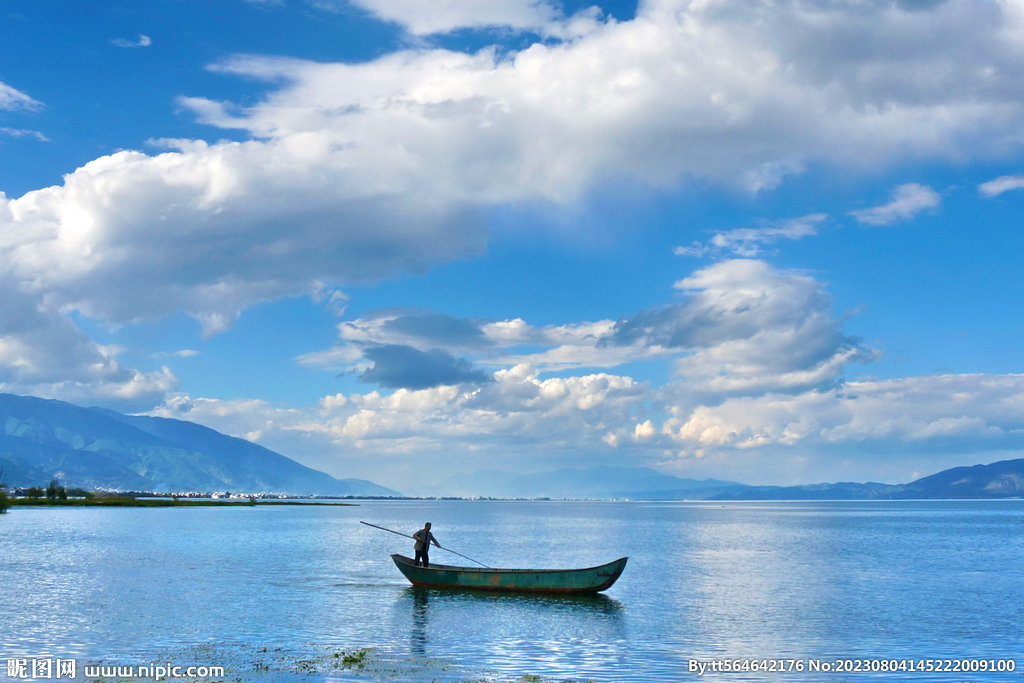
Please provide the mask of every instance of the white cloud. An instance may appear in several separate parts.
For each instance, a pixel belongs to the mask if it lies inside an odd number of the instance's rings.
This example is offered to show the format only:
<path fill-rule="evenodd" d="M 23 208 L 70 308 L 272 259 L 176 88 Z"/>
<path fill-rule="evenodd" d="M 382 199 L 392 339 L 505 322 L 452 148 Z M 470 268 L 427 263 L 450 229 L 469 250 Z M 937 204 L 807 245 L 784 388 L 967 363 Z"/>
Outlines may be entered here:
<path fill-rule="evenodd" d="M 671 183 L 688 174 L 766 188 L 813 159 L 867 165 L 919 155 L 987 154 L 999 148 L 976 138 L 977 133 L 1011 137 L 1011 114 L 1003 95 L 1011 70 L 986 84 L 998 101 L 966 103 L 954 93 L 977 87 L 978 79 L 959 59 L 979 60 L 941 38 L 944 32 L 961 31 L 968 4 L 953 1 L 914 11 L 890 10 L 889 4 L 761 6 L 745 0 L 723 0 L 709 3 L 650 2 L 642 6 L 635 21 L 602 24 L 583 39 L 555 45 L 535 45 L 507 59 L 494 59 L 492 54 L 464 55 L 436 50 L 412 51 L 349 67 L 250 58 L 236 59 L 220 67 L 231 72 L 295 82 L 263 105 L 239 112 L 205 100 L 185 100 L 211 123 L 247 129 L 262 136 L 329 127 L 368 132 L 364 117 L 388 121 L 394 138 L 415 130 L 408 160 L 429 158 L 448 169 L 451 153 L 469 165 L 460 187 L 494 190 L 500 196 L 565 198 L 610 175 L 635 175 L 650 183 Z M 997 33 L 986 56 L 1009 67 L 1021 47 L 992 26 L 1011 27 L 1021 18 L 1008 10 L 967 24 L 966 32 Z M 493 161 L 481 162 L 474 149 L 485 151 Z M 964 135 L 981 144 L 962 148 Z M 872 43 L 871 52 L 853 46 Z"/>
<path fill-rule="evenodd" d="M 392 310 L 380 312 L 369 317 L 343 322 L 337 326 L 341 343 L 332 349 L 302 355 L 297 360 L 304 365 L 338 368 L 348 366 L 351 371 L 362 371 L 366 364 L 361 362 L 364 348 L 383 345 L 401 345 L 424 351 L 440 349 L 457 354 L 474 354 L 479 362 L 486 365 L 509 366 L 526 363 L 550 370 L 580 367 L 612 367 L 637 358 L 637 350 L 617 349 L 598 349 L 600 342 L 614 330 L 615 322 L 610 320 L 535 327 L 520 318 L 502 321 L 464 319 L 437 313 L 412 310 Z M 553 347 L 544 351 L 525 354 L 514 351 L 517 347 L 538 347 Z"/>
<path fill-rule="evenodd" d="M 888 225 L 901 221 L 910 220 L 922 211 L 935 208 L 941 203 L 941 196 L 930 188 L 916 183 L 911 183 L 897 187 L 893 193 L 893 199 L 886 204 L 866 209 L 851 211 L 850 215 L 854 216 L 859 222 L 877 226 Z"/>
<path fill-rule="evenodd" d="M 624 376 L 601 374 L 540 380 L 535 369 L 520 365 L 495 374 L 495 383 L 471 390 L 441 386 L 417 391 L 399 390 L 387 397 L 376 393 L 326 396 L 318 405 L 300 410 L 277 408 L 264 401 L 224 401 L 174 396 L 152 414 L 195 421 L 237 436 L 254 436 L 260 443 L 340 476 L 365 476 L 400 488 L 421 487 L 457 472 L 479 469 L 544 469 L 601 464 L 658 465 L 682 476 L 730 476 L 751 483 L 786 483 L 803 470 L 818 472 L 820 477 L 909 481 L 909 467 L 923 467 L 926 474 L 950 466 L 994 459 L 990 454 L 1024 448 L 1024 375 L 954 375 L 857 382 L 822 391 L 729 398 L 721 402 L 682 406 L 665 400 L 667 394 Z M 662 420 L 644 417 L 646 404 L 670 415 Z M 780 462 L 792 464 L 792 470 L 781 472 Z"/>
<path fill-rule="evenodd" d="M 523 363 L 532 365 L 549 372 L 553 372 L 581 368 L 612 368 L 631 362 L 669 357 L 679 354 L 679 350 L 667 349 L 657 344 L 651 345 L 638 344 L 627 346 L 603 345 L 590 344 L 580 345 L 565 344 L 539 352 L 518 354 L 510 354 L 490 360 L 482 360 L 481 364 L 490 364 Z"/>
<path fill-rule="evenodd" d="M 231 402 L 176 396 L 151 414 L 196 421 L 238 436 L 260 430 L 263 444 L 280 446 L 285 454 L 310 453 L 331 444 L 334 453 L 349 452 L 342 463 L 372 455 L 379 465 L 382 457 L 414 455 L 422 459 L 443 451 L 448 468 L 460 452 L 475 460 L 474 452 L 492 454 L 508 448 L 523 455 L 535 450 L 539 462 L 555 452 L 573 452 L 588 448 L 603 448 L 601 437 L 609 426 L 631 421 L 649 393 L 646 385 L 625 377 L 601 373 L 579 377 L 538 379 L 536 370 L 525 365 L 495 372 L 493 383 L 473 389 L 445 386 L 416 390 L 401 389 L 385 397 L 377 393 L 326 396 L 317 407 L 299 411 L 277 409 L 262 401 Z M 335 457 L 332 470 L 338 471 L 339 460 Z"/>
<path fill-rule="evenodd" d="M 676 255 L 702 257 L 710 253 L 726 251 L 739 256 L 752 257 L 763 253 L 762 245 L 773 243 L 781 239 L 797 240 L 817 234 L 818 225 L 828 218 L 828 214 L 818 213 L 770 224 L 757 228 L 743 228 L 726 231 L 717 232 L 706 246 L 696 241 L 689 247 L 676 247 L 673 251 Z"/>
<path fill-rule="evenodd" d="M 347 303 L 350 299 L 349 295 L 342 291 L 333 288 L 321 282 L 314 282 L 311 297 L 313 301 L 319 304 L 324 304 L 327 309 L 337 316 L 343 315 L 347 307 Z"/>
<path fill-rule="evenodd" d="M 676 372 L 687 379 L 687 391 L 728 394 L 772 390 L 798 390 L 834 381 L 848 363 L 873 361 L 877 354 L 841 332 L 841 322 L 833 318 L 831 298 L 820 283 L 801 273 L 772 269 L 765 261 L 731 260 L 713 264 L 674 285 L 685 292 L 685 300 L 623 317 L 618 321 L 607 320 L 535 327 L 520 318 L 502 321 L 473 320 L 422 311 L 394 310 L 338 324 L 340 344 L 329 350 L 306 354 L 297 359 L 302 364 L 363 373 L 369 366 L 367 358 L 382 347 L 399 347 L 434 353 L 438 350 L 468 356 L 481 366 L 506 367 L 525 364 L 546 372 L 583 368 L 611 368 L 635 361 L 675 358 Z M 790 235 L 808 228 L 788 226 L 773 229 Z"/>
<path fill-rule="evenodd" d="M 339 345 L 330 349 L 303 354 L 297 357 L 296 361 L 305 366 L 329 368 L 335 370 L 344 370 L 348 373 L 364 371 L 371 366 L 370 362 L 362 362 L 362 347 L 347 345 Z"/>
<path fill-rule="evenodd" d="M 41 109 L 43 105 L 26 94 L 0 81 L 0 110 L 13 111 L 22 110 L 33 111 Z"/>
<path fill-rule="evenodd" d="M 656 430 L 651 420 L 646 420 L 645 422 L 637 424 L 634 429 L 634 437 L 639 440 L 648 439 L 654 437 L 656 433 Z"/>
<path fill-rule="evenodd" d="M 49 142 L 49 139 L 39 131 L 24 129 L 20 129 L 5 127 L 0 127 L 0 133 L 6 134 L 16 138 L 25 137 L 33 137 L 42 142 Z"/>
<path fill-rule="evenodd" d="M 266 79 L 276 90 L 246 109 L 200 98 L 181 99 L 206 123 L 250 132 L 247 142 L 171 141 L 176 151 L 151 156 L 129 150 L 98 159 L 68 175 L 63 185 L 0 201 L 4 257 L 21 286 L 61 308 L 115 323 L 188 311 L 212 334 L 228 327 L 241 309 L 260 301 L 425 270 L 438 263 L 479 254 L 485 246 L 484 210 L 511 202 L 572 202 L 620 176 L 663 187 L 693 176 L 765 189 L 811 161 L 868 167 L 920 157 L 983 156 L 1016 149 L 1020 89 L 1014 70 L 1021 54 L 1022 14 L 1012 4 L 993 4 L 980 14 L 968 0 L 952 0 L 911 11 L 887 4 L 756 4 L 749 0 L 688 3 L 660 0 L 644 4 L 632 21 L 598 23 L 588 35 L 563 42 L 535 45 L 507 57 L 489 49 L 469 55 L 437 49 L 410 49 L 361 64 L 323 64 L 291 59 L 235 56 L 216 67 L 221 73 Z M 911 214 L 932 200 L 920 187 L 914 199 L 863 216 L 871 221 Z M 722 235 L 727 248 L 749 249 L 769 236 Z M 5 101 L 28 106 L 34 101 L 8 88 Z M 981 63 L 992 69 L 984 80 L 977 77 Z"/>
<path fill-rule="evenodd" d="M 92 162 L 65 177 L 65 185 L 32 192 L 14 200 L 0 196 L 0 246 L 9 269 L 24 289 L 48 300 L 50 306 L 78 310 L 87 315 L 115 323 L 157 317 L 184 309 L 202 322 L 207 335 L 228 328 L 241 310 L 252 303 L 298 294 L 313 294 L 322 280 L 373 281 L 401 271 L 421 271 L 434 263 L 478 253 L 484 244 L 481 224 L 459 204 L 438 205 L 425 197 L 403 196 L 383 187 L 360 192 L 335 184 L 333 177 L 307 178 L 310 154 L 328 153 L 329 142 L 324 146 L 269 145 L 257 142 L 217 144 L 183 143 L 184 150 L 152 157 L 136 152 L 121 152 Z"/>
<path fill-rule="evenodd" d="M 111 43 L 118 47 L 127 48 L 132 48 L 147 47 L 153 44 L 150 37 L 142 34 L 140 34 L 137 41 L 133 41 L 121 38 L 111 40 Z"/>
<path fill-rule="evenodd" d="M 579 347 L 596 345 L 614 329 L 615 323 L 609 319 L 594 322 L 571 323 L 560 325 L 551 325 L 538 328 L 528 324 L 520 318 L 513 320 L 486 324 L 481 327 L 485 336 L 499 346 L 507 347 L 520 344 L 550 346 L 568 346 Z"/>
<path fill-rule="evenodd" d="M 700 258 L 705 256 L 713 252 L 712 248 L 705 245 L 698 241 L 694 241 L 690 246 L 686 247 L 680 246 L 673 248 L 673 254 L 680 256 L 688 256 Z"/>
<path fill-rule="evenodd" d="M 4 287 L 5 294 L 0 299 L 0 391 L 73 401 L 87 400 L 125 408 L 148 407 L 161 400 L 165 393 L 176 388 L 177 378 L 166 367 L 158 372 L 145 373 L 121 366 L 115 358 L 121 349 L 114 346 L 101 346 L 90 340 L 65 316 L 59 313 L 40 310 L 31 296 L 20 294 L 11 287 Z"/>
<path fill-rule="evenodd" d="M 832 299 L 820 282 L 797 272 L 776 270 L 763 261 L 738 259 L 713 264 L 674 284 L 687 295 L 683 302 L 645 311 L 620 321 L 610 338 L 615 345 L 650 347 L 674 350 L 681 355 L 674 363 L 680 379 L 674 389 L 689 396 L 706 395 L 750 394 L 766 391 L 799 391 L 836 381 L 845 366 L 853 362 L 871 362 L 878 353 L 861 345 L 858 339 L 843 334 L 840 322 L 833 318 Z"/>
<path fill-rule="evenodd" d="M 843 444 L 867 444 L 865 451 L 882 442 L 902 448 L 914 443 L 960 440 L 969 449 L 992 450 L 1023 445 L 1024 428 L 1024 375 L 982 375 L 915 377 L 881 381 L 852 382 L 828 391 L 816 391 L 787 396 L 772 394 L 759 397 L 731 398 L 716 406 L 672 408 L 673 416 L 663 424 L 663 432 L 686 446 L 742 448 L 776 445 L 808 444 L 821 448 Z"/>
<path fill-rule="evenodd" d="M 420 36 L 448 33 L 457 29 L 469 28 L 473 29 L 494 27 L 530 31 L 547 36 L 563 37 L 580 35 L 592 30 L 599 12 L 596 7 L 585 10 L 570 18 L 565 17 L 559 5 L 543 0 L 490 0 L 483 2 L 476 0 L 351 0 L 351 3 L 386 21 L 398 24 L 411 34 Z M 340 4 L 339 0 L 317 0 L 315 4 L 323 8 L 334 8 Z"/>
<path fill-rule="evenodd" d="M 181 349 L 181 350 L 170 352 L 161 352 L 153 354 L 154 358 L 171 357 L 185 358 L 197 355 L 201 352 L 191 349 Z"/>
<path fill-rule="evenodd" d="M 616 321 L 605 320 L 535 327 L 518 318 L 514 320 L 489 323 L 482 326 L 484 333 L 499 351 L 480 358 L 480 364 L 504 366 L 525 364 L 549 372 L 581 368 L 611 368 L 634 361 L 672 356 L 677 352 L 655 345 L 613 345 L 607 343 L 616 328 Z"/>
<path fill-rule="evenodd" d="M 807 236 L 817 235 L 817 225 L 827 219 L 827 215 L 818 213 L 788 220 L 764 227 L 739 229 L 718 233 L 712 238 L 711 243 L 714 247 L 727 250 L 737 255 L 747 257 L 755 256 L 761 253 L 761 245 L 769 244 L 781 239 L 799 240 Z"/>
<path fill-rule="evenodd" d="M 618 411 L 624 418 L 646 394 L 644 386 L 629 378 L 603 374 L 539 380 L 535 369 L 523 365 L 496 372 L 494 384 L 470 389 L 446 386 L 417 390 L 401 389 L 387 396 L 377 393 L 325 396 L 318 408 L 305 411 L 280 411 L 263 402 L 245 402 L 243 406 L 234 406 L 232 402 L 175 398 L 156 413 L 166 416 L 217 422 L 233 433 L 246 433 L 258 427 L 266 431 L 269 425 L 259 416 L 260 426 L 244 415 L 250 413 L 255 416 L 278 415 L 277 429 L 324 434 L 345 443 L 384 451 L 406 448 L 405 439 L 414 437 L 442 447 L 449 438 L 454 443 L 463 442 L 508 444 L 510 436 L 532 441 L 541 434 L 533 428 L 543 422 L 570 441 L 588 438 L 585 432 L 573 433 L 574 426 L 589 420 L 596 425 L 607 419 L 607 410 Z"/>
<path fill-rule="evenodd" d="M 776 270 L 763 261 L 736 259 L 713 264 L 674 284 L 686 294 L 684 300 L 623 317 L 617 322 L 605 321 L 537 330 L 520 321 L 513 321 L 519 334 L 504 336 L 505 341 L 551 347 L 539 352 L 494 354 L 481 363 L 525 363 L 550 371 L 582 367 L 612 367 L 640 360 L 675 358 L 674 365 L 679 381 L 673 386 L 691 396 L 746 394 L 768 391 L 800 391 L 835 381 L 849 363 L 873 361 L 879 354 L 842 333 L 842 323 L 833 317 L 832 300 L 822 284 L 802 273 Z"/>
<path fill-rule="evenodd" d="M 983 197 L 990 198 L 995 197 L 1005 192 L 1024 188 L 1024 175 L 1008 175 L 983 183 L 978 186 L 979 192 Z"/>

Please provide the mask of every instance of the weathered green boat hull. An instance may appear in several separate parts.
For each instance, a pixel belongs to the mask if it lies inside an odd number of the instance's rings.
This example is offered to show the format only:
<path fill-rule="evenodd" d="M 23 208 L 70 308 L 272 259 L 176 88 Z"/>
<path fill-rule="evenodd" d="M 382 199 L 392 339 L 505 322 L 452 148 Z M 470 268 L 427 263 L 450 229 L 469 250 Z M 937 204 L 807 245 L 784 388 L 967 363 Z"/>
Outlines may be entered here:
<path fill-rule="evenodd" d="M 413 559 L 395 554 L 391 557 L 398 568 L 413 585 L 418 587 L 435 588 L 570 594 L 594 593 L 606 590 L 618 579 L 625 567 L 628 558 L 622 558 L 604 565 L 582 569 L 549 570 L 541 569 L 489 569 L 432 564 L 427 568 L 414 566 Z"/>

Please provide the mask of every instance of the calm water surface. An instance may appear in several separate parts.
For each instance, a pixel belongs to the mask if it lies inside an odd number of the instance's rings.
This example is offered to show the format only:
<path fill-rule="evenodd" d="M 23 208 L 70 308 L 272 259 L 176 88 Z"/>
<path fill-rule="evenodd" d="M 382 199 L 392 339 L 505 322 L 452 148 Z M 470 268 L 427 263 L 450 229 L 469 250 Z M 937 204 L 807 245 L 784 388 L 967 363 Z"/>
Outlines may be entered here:
<path fill-rule="evenodd" d="M 406 501 L 365 503 L 358 507 L 268 507 L 151 509 L 19 508 L 0 518 L 0 658 L 67 657 L 124 664 L 169 659 L 228 665 L 235 680 L 274 678 L 425 680 L 515 680 L 523 676 L 596 681 L 757 680 L 803 681 L 1024 681 L 1024 501 L 701 503 Z M 629 563 L 618 583 L 600 597 L 570 599 L 412 590 L 387 556 L 395 551 L 411 555 L 411 542 L 358 524 L 360 519 L 411 533 L 429 519 L 440 542 L 493 566 L 552 567 L 591 566 L 629 555 Z M 927 674 L 691 674 L 690 659 L 922 658 L 1015 659 L 1015 673 Z M 363 670 L 330 668 L 330 653 L 368 647 L 376 664 Z M 434 548 L 433 561 L 459 560 Z"/>

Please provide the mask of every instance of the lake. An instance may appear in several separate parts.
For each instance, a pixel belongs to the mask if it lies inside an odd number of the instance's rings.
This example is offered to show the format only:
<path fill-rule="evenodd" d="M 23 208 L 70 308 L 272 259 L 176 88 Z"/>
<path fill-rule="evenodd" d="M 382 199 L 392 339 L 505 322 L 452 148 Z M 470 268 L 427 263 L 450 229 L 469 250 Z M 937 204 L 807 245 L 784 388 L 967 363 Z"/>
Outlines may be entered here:
<path fill-rule="evenodd" d="M 1020 681 L 1024 672 L 1024 500 L 982 501 L 664 503 L 650 502 L 366 501 L 357 507 L 121 508 L 16 508 L 0 518 L 0 659 L 75 658 L 82 681 L 86 664 L 164 663 L 226 666 L 229 680 L 369 680 L 819 681 Z M 412 554 L 412 542 L 357 523 L 361 519 L 410 534 L 429 520 L 440 543 L 495 567 L 584 567 L 628 556 L 626 571 L 610 591 L 595 597 L 535 597 L 413 590 L 387 557 L 392 553 Z M 691 672 L 691 661 L 742 660 L 793 662 L 867 660 L 860 672 Z M 870 661 L 887 660 L 982 660 L 993 663 L 1012 660 L 1014 672 L 872 672 Z M 432 562 L 467 564 L 435 548 Z"/>

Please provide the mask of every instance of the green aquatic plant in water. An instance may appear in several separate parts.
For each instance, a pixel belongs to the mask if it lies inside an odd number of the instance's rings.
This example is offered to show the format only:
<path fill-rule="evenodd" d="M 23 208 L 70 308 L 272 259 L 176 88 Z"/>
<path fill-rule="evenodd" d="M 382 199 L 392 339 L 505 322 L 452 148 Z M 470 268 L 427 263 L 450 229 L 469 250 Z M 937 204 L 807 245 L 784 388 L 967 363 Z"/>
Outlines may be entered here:
<path fill-rule="evenodd" d="M 342 664 L 346 667 L 350 667 L 354 666 L 360 668 L 364 665 L 369 649 L 365 648 L 350 653 L 344 652 L 336 653 L 335 658 L 342 654 Z"/>

